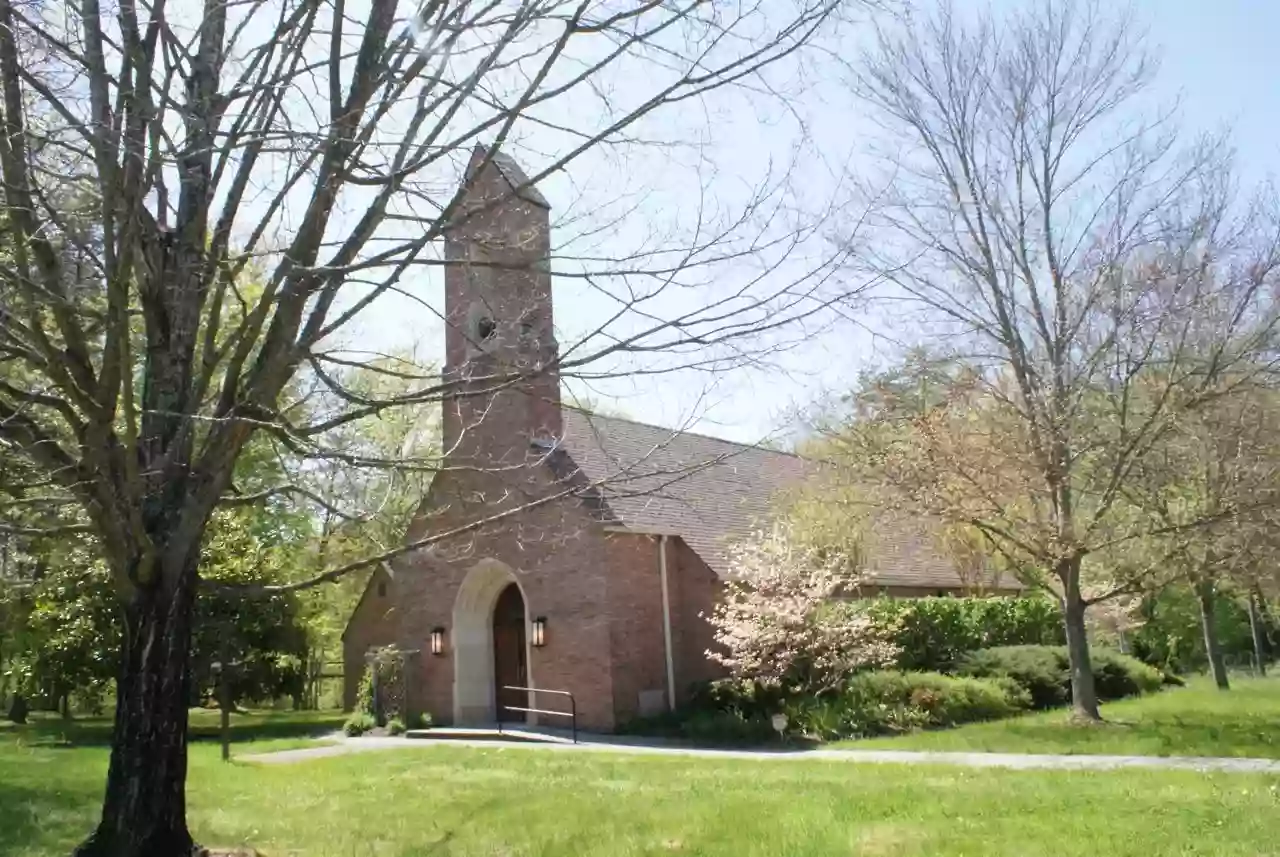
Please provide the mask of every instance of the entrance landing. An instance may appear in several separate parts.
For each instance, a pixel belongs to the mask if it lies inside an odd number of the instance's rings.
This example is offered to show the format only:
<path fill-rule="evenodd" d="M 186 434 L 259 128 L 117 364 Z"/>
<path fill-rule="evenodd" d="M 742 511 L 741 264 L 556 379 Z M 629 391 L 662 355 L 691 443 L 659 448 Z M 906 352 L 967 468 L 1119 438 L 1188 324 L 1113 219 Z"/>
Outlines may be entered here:
<path fill-rule="evenodd" d="M 405 733 L 406 738 L 430 741 L 493 741 L 531 743 L 572 744 L 573 740 L 569 731 L 551 728 L 511 723 L 498 725 L 475 727 L 435 727 L 427 729 L 410 730 Z"/>

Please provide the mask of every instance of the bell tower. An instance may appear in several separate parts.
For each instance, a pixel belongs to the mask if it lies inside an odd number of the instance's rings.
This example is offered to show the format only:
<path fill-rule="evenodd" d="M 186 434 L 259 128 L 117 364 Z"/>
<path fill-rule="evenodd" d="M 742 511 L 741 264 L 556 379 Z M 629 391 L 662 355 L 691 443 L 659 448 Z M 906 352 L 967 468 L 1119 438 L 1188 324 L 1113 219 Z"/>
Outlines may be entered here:
<path fill-rule="evenodd" d="M 445 381 L 454 383 L 443 404 L 443 443 L 448 462 L 456 467 L 514 464 L 529 456 L 532 440 L 558 438 L 562 433 L 557 344 L 554 335 L 549 261 L 550 251 L 549 204 L 512 158 L 497 150 L 477 144 L 468 165 L 451 225 L 445 233 L 445 302 L 446 344 Z"/>

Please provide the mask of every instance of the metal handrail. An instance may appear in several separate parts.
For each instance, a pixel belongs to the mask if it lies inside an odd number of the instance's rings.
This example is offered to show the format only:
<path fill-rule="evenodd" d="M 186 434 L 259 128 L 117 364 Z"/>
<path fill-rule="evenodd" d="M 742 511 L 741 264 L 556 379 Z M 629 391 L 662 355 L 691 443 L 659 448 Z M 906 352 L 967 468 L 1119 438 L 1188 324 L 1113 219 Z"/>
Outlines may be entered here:
<path fill-rule="evenodd" d="M 503 690 L 522 692 L 533 694 L 541 693 L 567 697 L 569 701 L 570 711 L 549 710 L 530 707 L 508 706 L 500 706 L 501 710 L 569 717 L 571 721 L 572 742 L 577 744 L 576 703 L 573 694 L 567 691 L 555 690 L 540 688 L 512 686 L 502 686 Z M 502 720 L 498 719 L 498 733 L 502 735 Z"/>

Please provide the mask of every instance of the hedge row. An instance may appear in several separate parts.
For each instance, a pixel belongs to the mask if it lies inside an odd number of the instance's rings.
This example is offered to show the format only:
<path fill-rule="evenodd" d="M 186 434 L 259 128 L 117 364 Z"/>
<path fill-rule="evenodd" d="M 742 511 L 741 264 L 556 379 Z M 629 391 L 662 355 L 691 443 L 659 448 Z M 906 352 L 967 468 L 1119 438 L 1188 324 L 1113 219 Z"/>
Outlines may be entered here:
<path fill-rule="evenodd" d="M 971 722 L 1005 718 L 1032 708 L 1050 708 L 1070 703 L 1070 674 L 1065 647 L 1028 645 L 989 648 L 964 655 L 958 665 L 959 676 L 931 672 L 869 672 L 853 676 L 840 694 L 826 699 L 796 701 L 786 707 L 793 731 L 823 740 L 879 735 L 929 728 L 944 728 Z M 1093 649 L 1092 659 L 1099 698 L 1105 701 L 1157 691 L 1165 679 L 1160 672 L 1134 658 L 1107 649 Z"/>
<path fill-rule="evenodd" d="M 1016 645 L 1057 645 L 1064 642 L 1061 615 L 1056 605 L 1042 597 L 1008 598 L 950 597 L 932 597 L 908 599 L 880 598 L 865 602 L 850 602 L 851 609 L 864 609 L 877 624 L 887 629 L 897 628 L 892 637 L 902 650 L 896 666 L 903 671 L 951 671 L 966 653 L 992 647 Z"/>
<path fill-rule="evenodd" d="M 790 731 L 822 741 L 896 733 L 926 728 L 944 728 L 972 722 L 1010 717 L 1028 708 L 1031 701 L 1024 690 L 1008 680 L 958 677 L 929 672 L 884 671 L 857 675 L 842 693 L 832 698 L 798 700 L 787 707 Z"/>
<path fill-rule="evenodd" d="M 979 678 L 1002 678 L 1012 680 L 1028 692 L 1033 708 L 1044 709 L 1067 705 L 1071 700 L 1070 668 L 1066 648 L 1059 646 L 1006 646 L 987 649 L 969 653 L 962 658 L 956 667 L 959 674 Z M 1136 659 L 1111 650 L 1094 648 L 1091 654 L 1096 690 L 1100 700 L 1104 701 L 1153 692 L 1159 689 L 1166 680 L 1161 672 Z"/>
<path fill-rule="evenodd" d="M 789 734 L 824 740 L 882 735 L 927 728 L 945 728 L 971 722 L 1006 718 L 1032 708 L 1050 708 L 1070 702 L 1070 676 L 1064 647 L 1038 646 L 994 647 L 965 655 L 959 663 L 960 676 L 934 672 L 878 671 L 853 675 L 839 692 L 818 697 L 785 698 L 775 689 L 744 682 L 718 681 L 704 687 L 685 710 L 631 723 L 626 732 L 684 738 L 702 743 L 753 744 L 773 737 L 772 715 L 781 711 L 787 714 Z M 1092 656 L 1099 698 L 1107 700 L 1157 691 L 1164 680 L 1160 672 L 1133 658 L 1109 650 L 1095 649 Z"/>

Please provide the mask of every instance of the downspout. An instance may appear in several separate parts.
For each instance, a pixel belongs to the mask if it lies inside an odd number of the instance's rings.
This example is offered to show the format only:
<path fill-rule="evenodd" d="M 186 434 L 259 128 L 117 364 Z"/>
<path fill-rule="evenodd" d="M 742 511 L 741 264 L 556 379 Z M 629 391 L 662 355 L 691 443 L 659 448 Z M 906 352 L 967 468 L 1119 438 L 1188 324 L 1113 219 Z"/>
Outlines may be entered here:
<path fill-rule="evenodd" d="M 668 709 L 674 711 L 676 706 L 674 665 L 670 613 L 670 604 L 667 565 L 667 536 L 663 533 L 659 538 L 659 565 L 662 605 L 663 632 L 667 686 Z"/>

